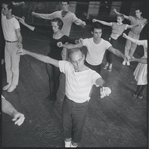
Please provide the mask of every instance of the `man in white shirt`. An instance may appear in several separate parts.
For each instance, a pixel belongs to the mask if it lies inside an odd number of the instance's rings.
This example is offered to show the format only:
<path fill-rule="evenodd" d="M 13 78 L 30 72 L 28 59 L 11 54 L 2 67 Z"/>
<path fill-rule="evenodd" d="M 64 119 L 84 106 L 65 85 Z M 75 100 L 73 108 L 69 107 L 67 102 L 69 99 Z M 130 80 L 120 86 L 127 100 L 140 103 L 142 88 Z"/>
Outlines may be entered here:
<path fill-rule="evenodd" d="M 12 12 L 13 6 L 11 2 L 3 1 L 2 5 L 1 18 L 2 28 L 4 36 L 5 42 L 5 64 L 7 79 L 7 85 L 3 87 L 3 90 L 7 90 L 7 92 L 11 92 L 17 87 L 19 79 L 19 68 L 20 56 L 18 55 L 16 55 L 18 48 L 22 48 L 22 37 L 20 31 L 20 25 L 18 21 L 14 16 L 13 18 Z"/>
<path fill-rule="evenodd" d="M 76 17 L 76 15 L 68 10 L 69 6 L 69 2 L 67 1 L 62 1 L 62 10 L 53 12 L 54 13 L 49 14 L 45 14 L 32 12 L 32 15 L 39 18 L 51 20 L 55 18 L 60 18 L 63 22 L 64 23 L 62 28 L 61 30 L 63 34 L 69 36 L 70 34 L 70 32 L 72 24 L 73 23 L 77 24 L 75 25 L 85 26 L 86 24 L 85 22 L 80 19 Z"/>
<path fill-rule="evenodd" d="M 102 29 L 100 23 L 98 22 L 94 22 L 92 27 L 92 31 L 93 37 L 84 39 L 80 39 L 80 43 L 76 44 L 62 44 L 61 42 L 59 43 L 58 44 L 59 47 L 63 47 L 69 49 L 76 48 L 80 48 L 84 46 L 88 47 L 87 48 L 87 54 L 85 64 L 90 68 L 94 70 L 98 73 L 100 74 L 101 70 L 101 64 L 103 60 L 104 55 L 106 50 L 108 50 L 114 54 L 118 56 L 124 58 L 122 59 L 126 59 L 126 57 L 118 50 L 112 47 L 111 43 L 107 41 L 102 38 L 101 37 L 102 33 Z"/>
<path fill-rule="evenodd" d="M 50 58 L 50 57 L 39 54 L 34 53 L 23 49 L 17 52 L 22 55 L 27 54 L 39 60 L 53 65 L 57 67 L 59 67 L 60 71 L 64 73 L 66 77 L 65 94 L 66 95 L 63 104 L 63 125 L 65 141 L 65 147 L 77 147 L 79 142 L 81 141 L 81 137 L 82 131 L 86 118 L 89 104 L 90 96 L 90 92 L 93 85 L 96 85 L 97 87 L 101 87 L 103 88 L 100 88 L 101 98 L 105 97 L 103 96 L 107 96 L 111 93 L 111 89 L 107 88 L 102 87 L 104 84 L 104 81 L 100 75 L 100 74 L 84 65 L 85 55 L 79 50 L 81 49 L 73 49 L 69 50 L 68 57 L 69 57 L 69 61 L 60 60 L 60 61 Z"/>

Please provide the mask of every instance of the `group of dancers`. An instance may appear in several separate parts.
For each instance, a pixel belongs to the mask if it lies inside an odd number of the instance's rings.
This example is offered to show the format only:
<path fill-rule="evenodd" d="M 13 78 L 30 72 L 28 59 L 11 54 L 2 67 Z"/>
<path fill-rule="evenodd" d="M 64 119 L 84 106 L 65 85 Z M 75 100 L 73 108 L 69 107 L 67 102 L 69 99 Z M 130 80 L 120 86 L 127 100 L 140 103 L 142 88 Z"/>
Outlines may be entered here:
<path fill-rule="evenodd" d="M 102 78 L 101 73 L 101 66 L 105 52 L 106 54 L 107 63 L 104 68 L 112 72 L 112 53 L 117 56 L 123 58 L 123 65 L 127 64 L 129 66 L 131 61 L 137 61 L 139 63 L 134 73 L 137 84 L 137 90 L 133 95 L 136 97 L 142 98 L 142 93 L 147 83 L 147 37 L 143 40 L 139 40 L 140 33 L 148 21 L 141 16 L 142 12 L 138 7 L 135 11 L 136 16 L 127 16 L 118 12 L 115 8 L 114 11 L 117 15 L 117 22 L 107 22 L 95 19 L 92 20 L 92 37 L 83 39 L 73 39 L 69 37 L 72 23 L 85 27 L 87 23 L 76 17 L 76 15 L 68 10 L 69 6 L 69 2 L 62 1 L 62 10 L 54 12 L 50 14 L 43 14 L 32 12 L 32 15 L 39 18 L 51 20 L 52 33 L 48 30 L 43 30 L 26 23 L 24 18 L 17 17 L 12 14 L 13 5 L 5 0 L 2 4 L 2 26 L 5 42 L 5 65 L 7 77 L 7 85 L 2 88 L 8 92 L 11 92 L 17 88 L 19 77 L 19 67 L 20 55 L 29 55 L 45 63 L 49 77 L 50 94 L 48 97 L 53 103 L 57 98 L 57 93 L 60 83 L 60 75 L 65 74 L 61 79 L 65 79 L 65 94 L 63 102 L 62 111 L 64 138 L 65 147 L 77 147 L 81 139 L 82 130 L 85 122 L 89 105 L 89 102 L 91 95 L 92 86 L 95 85 L 101 89 L 99 91 L 102 98 L 110 95 L 111 91 L 110 87 L 105 87 L 105 82 Z M 44 35 L 48 37 L 50 46 L 50 51 L 47 56 L 39 54 L 23 49 L 21 32 L 20 31 L 20 26 L 19 22 L 35 33 Z M 108 41 L 101 38 L 102 34 L 102 28 L 101 24 L 107 25 L 112 27 L 112 32 Z M 117 49 L 117 45 L 118 39 L 122 34 L 127 40 L 125 48 L 125 55 Z M 136 45 L 143 45 L 144 49 L 144 56 L 141 58 L 137 58 L 133 57 Z M 87 56 L 80 50 L 84 45 L 87 49 Z M 131 25 L 121 23 L 125 19 L 123 18 L 129 19 L 131 24 Z M 131 29 L 128 35 L 122 33 L 129 28 Z"/>

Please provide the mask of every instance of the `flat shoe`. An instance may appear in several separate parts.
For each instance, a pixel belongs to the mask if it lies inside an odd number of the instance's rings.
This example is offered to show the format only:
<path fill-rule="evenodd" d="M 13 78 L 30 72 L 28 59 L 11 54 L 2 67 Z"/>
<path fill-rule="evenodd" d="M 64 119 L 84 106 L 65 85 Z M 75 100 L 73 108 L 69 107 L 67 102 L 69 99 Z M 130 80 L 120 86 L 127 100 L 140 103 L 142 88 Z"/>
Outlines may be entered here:
<path fill-rule="evenodd" d="M 8 89 L 11 85 L 12 84 L 8 84 L 4 86 L 3 89 L 4 90 L 8 90 Z"/>
<path fill-rule="evenodd" d="M 8 90 L 7 91 L 7 92 L 11 92 L 15 90 L 16 88 L 16 86 L 12 86 L 14 85 L 10 86 Z"/>

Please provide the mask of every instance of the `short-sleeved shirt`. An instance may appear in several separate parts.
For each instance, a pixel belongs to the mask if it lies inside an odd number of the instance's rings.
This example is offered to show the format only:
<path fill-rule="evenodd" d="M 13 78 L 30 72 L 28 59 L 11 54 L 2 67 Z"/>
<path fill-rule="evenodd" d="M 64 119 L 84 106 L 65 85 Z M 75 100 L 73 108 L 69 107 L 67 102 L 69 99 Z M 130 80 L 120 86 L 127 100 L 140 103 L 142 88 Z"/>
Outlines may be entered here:
<path fill-rule="evenodd" d="M 128 24 L 119 24 L 115 22 L 111 22 L 112 26 L 111 25 L 112 29 L 112 32 L 110 36 L 112 36 L 110 37 L 116 40 L 127 28 L 128 26 Z"/>
<path fill-rule="evenodd" d="M 143 28 L 147 22 L 147 19 L 146 19 L 142 17 L 139 19 L 133 16 L 129 16 L 129 18 L 131 25 L 139 24 L 139 25 L 132 28 L 131 27 L 131 31 L 133 34 L 140 35 L 141 32 Z"/>
<path fill-rule="evenodd" d="M 10 41 L 17 41 L 18 39 L 16 32 L 16 29 L 20 29 L 20 25 L 17 19 L 14 17 L 10 19 L 7 19 L 6 16 L 5 17 L 2 13 L 1 15 L 2 23 L 2 27 L 3 33 L 5 40 Z"/>
<path fill-rule="evenodd" d="M 69 11 L 68 12 L 63 18 L 62 14 L 62 10 L 60 11 L 56 11 L 50 14 L 48 14 L 48 18 L 50 19 L 59 18 L 63 21 L 63 25 L 62 30 L 61 30 L 63 34 L 69 36 L 71 28 L 72 23 L 75 23 L 77 25 L 81 23 L 83 21 L 79 19 L 78 19 L 75 14 Z"/>
<path fill-rule="evenodd" d="M 101 38 L 101 39 L 100 43 L 96 44 L 94 43 L 93 38 L 87 38 L 83 40 L 83 45 L 87 47 L 87 53 L 86 60 L 89 64 L 94 65 L 100 65 L 102 63 L 104 54 L 105 54 L 105 52 L 108 48 L 112 46 L 111 43 Z"/>
<path fill-rule="evenodd" d="M 65 93 L 68 98 L 73 101 L 77 103 L 82 103 L 88 101 L 90 98 L 90 92 L 93 85 L 96 85 L 96 80 L 101 77 L 97 72 L 89 68 L 89 69 L 79 72 L 75 72 L 73 65 L 70 62 L 66 61 L 59 61 L 59 67 L 60 71 L 64 73 L 66 77 L 66 82 Z"/>

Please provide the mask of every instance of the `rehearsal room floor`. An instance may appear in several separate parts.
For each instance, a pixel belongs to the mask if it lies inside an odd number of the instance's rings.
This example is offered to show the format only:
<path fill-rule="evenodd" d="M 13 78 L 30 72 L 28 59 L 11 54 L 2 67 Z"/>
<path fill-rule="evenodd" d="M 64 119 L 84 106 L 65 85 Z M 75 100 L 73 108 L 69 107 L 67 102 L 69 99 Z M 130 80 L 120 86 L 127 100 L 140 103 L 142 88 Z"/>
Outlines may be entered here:
<path fill-rule="evenodd" d="M 78 147 L 130 147 L 139 148 L 143 147 L 147 148 L 147 134 L 148 136 L 147 127 L 147 89 L 145 89 L 143 99 L 134 98 L 132 95 L 136 88 L 136 82 L 134 79 L 133 73 L 137 64 L 136 62 L 132 62 L 130 66 L 122 66 L 122 59 L 113 55 L 113 68 L 111 73 L 106 70 L 102 70 L 101 75 L 107 83 L 105 84 L 111 88 L 112 92 L 109 97 L 100 98 L 99 93 L 99 89 L 94 87 L 90 102 L 90 104 L 82 134 L 82 139 Z M 11 117 L 3 113 L 2 114 L 2 147 L 64 147 L 62 123 L 61 108 L 63 97 L 63 83 L 61 83 L 58 93 L 59 106 L 55 106 L 46 99 L 49 93 L 48 76 L 46 70 L 45 63 L 39 61 L 27 55 L 21 56 L 20 65 L 20 74 L 19 83 L 16 89 L 11 93 L 4 91 L 2 93 L 5 98 L 19 111 L 25 114 L 25 121 L 20 127 L 15 125 Z M 23 45 L 24 49 L 46 55 L 49 51 L 49 46 L 48 39 L 43 36 L 35 34 L 22 26 Z M 91 35 L 89 31 L 90 27 L 86 27 L 83 31 L 80 27 L 76 30 L 74 25 L 70 36 L 79 38 L 80 37 L 84 38 L 91 37 Z M 6 83 L 6 76 L 5 67 L 3 64 L 2 69 L 2 88 Z M 125 40 L 122 37 L 119 42 L 119 50 L 124 53 Z M 143 55 L 143 47 L 138 46 L 134 56 L 139 57 Z M 103 38 L 108 39 L 110 31 L 106 29 L 103 32 Z M 102 68 L 106 62 L 104 58 Z M 83 48 L 84 52 L 87 49 Z"/>

